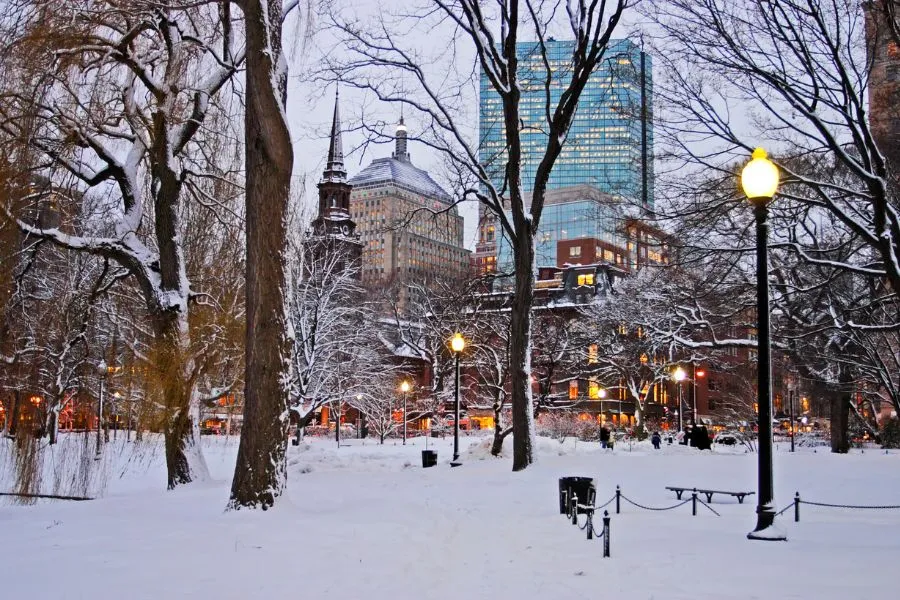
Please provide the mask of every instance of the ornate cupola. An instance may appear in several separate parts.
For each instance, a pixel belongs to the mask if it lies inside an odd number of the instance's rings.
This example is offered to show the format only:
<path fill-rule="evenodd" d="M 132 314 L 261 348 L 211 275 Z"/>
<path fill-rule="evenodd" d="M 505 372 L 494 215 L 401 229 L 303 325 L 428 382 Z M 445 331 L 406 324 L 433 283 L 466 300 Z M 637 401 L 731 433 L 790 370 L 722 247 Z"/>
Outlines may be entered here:
<path fill-rule="evenodd" d="M 330 142 L 326 165 L 322 178 L 318 184 L 319 200 L 317 216 L 313 222 L 314 235 L 330 235 L 356 238 L 356 225 L 350 217 L 350 195 L 352 187 L 347 181 L 347 173 L 344 165 L 339 108 L 339 95 L 336 91 L 334 112 L 330 138 Z"/>
<path fill-rule="evenodd" d="M 410 162 L 410 156 L 407 150 L 407 129 L 404 122 L 402 114 L 396 130 L 395 139 L 395 151 L 391 157 L 402 162 Z"/>

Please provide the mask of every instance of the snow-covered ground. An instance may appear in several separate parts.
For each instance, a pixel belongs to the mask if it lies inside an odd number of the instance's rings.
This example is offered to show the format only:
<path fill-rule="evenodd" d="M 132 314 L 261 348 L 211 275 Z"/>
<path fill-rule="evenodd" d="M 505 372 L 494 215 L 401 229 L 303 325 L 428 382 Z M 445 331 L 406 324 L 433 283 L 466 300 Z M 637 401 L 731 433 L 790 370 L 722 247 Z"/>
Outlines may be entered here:
<path fill-rule="evenodd" d="M 450 440 L 437 440 L 438 467 L 421 469 L 421 439 L 407 446 L 351 443 L 337 450 L 333 441 L 315 439 L 289 450 L 289 490 L 286 498 L 272 511 L 224 512 L 238 440 L 208 437 L 204 441 L 213 481 L 165 492 L 162 455 L 151 441 L 136 456 L 122 439 L 106 448 L 106 458 L 98 463 L 110 477 L 103 498 L 89 502 L 41 502 L 34 506 L 0 506 L 0 597 L 120 599 L 251 598 L 468 600 L 477 598 L 531 600 L 590 598 L 641 599 L 854 599 L 887 597 L 896 592 L 896 566 L 900 557 L 900 511 L 850 511 L 802 506 L 801 523 L 793 523 L 791 510 L 779 519 L 789 542 L 748 541 L 745 536 L 755 523 L 753 495 L 743 504 L 717 496 L 712 501 L 721 518 L 701 507 L 694 518 L 689 505 L 667 512 L 642 511 L 624 502 L 622 514 L 611 514 L 611 558 L 603 559 L 601 541 L 589 541 L 557 511 L 557 478 L 564 475 L 595 476 L 600 503 L 612 497 L 616 485 L 638 503 L 660 507 L 677 503 L 667 484 L 741 490 L 756 490 L 756 455 L 733 449 L 701 453 L 682 447 L 665 447 L 657 453 L 644 444 L 604 452 L 596 444 L 540 440 L 539 463 L 522 473 L 511 473 L 509 458 L 491 459 L 481 438 L 465 438 L 464 467 L 449 468 Z M 868 450 L 841 456 L 805 448 L 793 455 L 780 448 L 775 455 L 777 500 L 784 508 L 797 489 L 806 500 L 855 504 L 900 504 L 900 453 Z M 9 490 L 9 475 L 2 475 L 0 491 Z"/>

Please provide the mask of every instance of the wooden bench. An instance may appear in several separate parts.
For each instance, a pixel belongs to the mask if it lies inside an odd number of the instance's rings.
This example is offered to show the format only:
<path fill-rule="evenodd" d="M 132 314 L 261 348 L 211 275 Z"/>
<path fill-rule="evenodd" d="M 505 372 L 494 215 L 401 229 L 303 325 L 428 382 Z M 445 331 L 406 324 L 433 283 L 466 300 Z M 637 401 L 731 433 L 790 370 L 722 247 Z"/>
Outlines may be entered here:
<path fill-rule="evenodd" d="M 714 490 L 694 488 L 684 487 L 667 486 L 665 489 L 675 492 L 678 500 L 681 500 L 682 494 L 686 491 L 696 491 L 707 496 L 707 503 L 711 503 L 713 494 L 729 495 L 737 498 L 739 503 L 742 504 L 745 497 L 756 494 L 753 492 L 738 492 L 718 490 Z"/>

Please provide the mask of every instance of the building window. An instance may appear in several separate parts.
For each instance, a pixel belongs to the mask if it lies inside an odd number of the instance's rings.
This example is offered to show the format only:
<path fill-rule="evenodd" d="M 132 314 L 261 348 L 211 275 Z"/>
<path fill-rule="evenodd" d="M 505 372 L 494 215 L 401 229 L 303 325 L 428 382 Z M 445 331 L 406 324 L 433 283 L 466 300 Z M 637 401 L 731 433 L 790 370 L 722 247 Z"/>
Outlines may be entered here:
<path fill-rule="evenodd" d="M 572 257 L 580 257 L 581 255 L 581 247 L 579 246 L 574 246 L 569 248 L 569 256 Z"/>
<path fill-rule="evenodd" d="M 596 364 L 598 355 L 598 344 L 591 344 L 588 349 L 588 364 Z"/>
<path fill-rule="evenodd" d="M 578 393 L 578 381 L 570 381 L 569 386 L 569 399 L 573 400 L 577 399 Z"/>

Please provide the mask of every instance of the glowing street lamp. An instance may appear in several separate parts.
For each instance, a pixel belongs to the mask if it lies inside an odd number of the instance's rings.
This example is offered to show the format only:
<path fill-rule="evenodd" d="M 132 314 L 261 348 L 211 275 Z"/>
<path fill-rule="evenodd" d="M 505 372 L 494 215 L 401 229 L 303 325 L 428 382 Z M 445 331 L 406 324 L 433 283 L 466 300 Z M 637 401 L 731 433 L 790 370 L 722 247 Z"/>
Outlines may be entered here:
<path fill-rule="evenodd" d="M 455 390 L 454 413 L 454 444 L 453 457 L 451 462 L 451 466 L 460 466 L 459 457 L 459 438 L 460 416 L 460 356 L 466 345 L 465 340 L 461 334 L 455 333 L 450 342 L 450 346 L 455 355 Z"/>
<path fill-rule="evenodd" d="M 403 394 L 403 445 L 406 445 L 407 435 L 407 401 L 408 393 L 411 388 L 411 384 L 407 380 L 403 380 L 400 386 L 400 389 Z"/>
<path fill-rule="evenodd" d="M 752 159 L 744 168 L 741 175 L 741 187 L 753 207 L 756 225 L 756 251 L 758 370 L 758 487 L 757 524 L 755 529 L 747 535 L 749 539 L 775 540 L 786 540 L 785 535 L 773 529 L 776 510 L 774 500 L 772 406 L 771 374 L 769 277 L 767 248 L 768 242 L 768 205 L 777 191 L 779 180 L 779 170 L 767 157 L 765 150 L 757 147 L 752 154 Z"/>
<path fill-rule="evenodd" d="M 686 379 L 687 375 L 685 370 L 678 366 L 672 374 L 672 379 L 676 382 L 678 389 L 678 408 L 677 412 L 678 418 L 678 425 L 679 431 L 683 431 L 683 389 L 682 382 Z"/>

